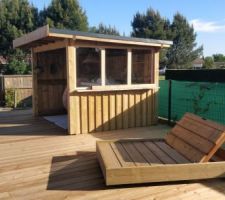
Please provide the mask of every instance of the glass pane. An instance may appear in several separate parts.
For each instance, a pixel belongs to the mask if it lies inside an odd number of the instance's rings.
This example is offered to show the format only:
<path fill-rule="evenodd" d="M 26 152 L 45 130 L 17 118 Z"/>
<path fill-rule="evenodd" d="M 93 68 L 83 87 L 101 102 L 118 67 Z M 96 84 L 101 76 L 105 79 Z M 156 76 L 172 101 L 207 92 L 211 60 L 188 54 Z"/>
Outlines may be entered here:
<path fill-rule="evenodd" d="M 152 77 L 153 66 L 151 66 L 151 61 L 152 57 L 151 55 L 151 51 L 147 50 L 133 50 L 132 53 L 132 83 L 135 84 L 141 83 L 146 84 L 152 83 L 151 77 Z"/>
<path fill-rule="evenodd" d="M 127 50 L 115 49 L 107 49 L 106 52 L 106 84 L 108 85 L 112 85 L 127 84 Z"/>
<path fill-rule="evenodd" d="M 95 85 L 101 85 L 101 54 L 99 49 L 95 48 L 77 48 L 77 86 L 80 87 L 87 87 Z"/>

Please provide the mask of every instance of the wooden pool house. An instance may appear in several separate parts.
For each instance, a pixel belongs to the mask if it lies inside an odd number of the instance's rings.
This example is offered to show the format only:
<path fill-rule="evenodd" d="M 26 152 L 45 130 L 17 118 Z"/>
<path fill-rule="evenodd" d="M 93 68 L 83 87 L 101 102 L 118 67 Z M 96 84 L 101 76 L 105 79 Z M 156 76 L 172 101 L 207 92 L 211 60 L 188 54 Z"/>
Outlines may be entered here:
<path fill-rule="evenodd" d="M 149 126 L 157 123 L 157 93 L 159 89 L 158 82 L 159 60 L 159 52 L 161 48 L 168 48 L 173 42 L 167 41 L 115 36 L 82 32 L 69 30 L 61 30 L 45 26 L 12 41 L 14 48 L 32 49 L 33 83 L 33 112 L 34 116 L 38 116 L 55 115 L 68 113 L 68 133 L 73 134 L 90 133 L 94 132 L 145 126 Z"/>

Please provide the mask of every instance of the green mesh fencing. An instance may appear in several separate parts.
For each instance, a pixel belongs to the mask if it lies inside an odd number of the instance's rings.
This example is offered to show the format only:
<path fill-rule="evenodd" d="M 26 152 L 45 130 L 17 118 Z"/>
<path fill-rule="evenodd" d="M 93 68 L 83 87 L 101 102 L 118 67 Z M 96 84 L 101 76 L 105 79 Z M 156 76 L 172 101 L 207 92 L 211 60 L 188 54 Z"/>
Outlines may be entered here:
<path fill-rule="evenodd" d="M 171 111 L 171 116 L 172 120 L 179 120 L 183 116 L 185 112 L 191 112 L 208 119 L 214 120 L 221 123 L 225 124 L 225 84 L 223 83 L 195 82 L 173 81 L 172 80 Z M 159 103 L 159 116 L 161 117 L 168 118 L 168 86 L 169 80 L 160 80 Z"/>
<path fill-rule="evenodd" d="M 160 80 L 159 83 L 160 90 L 159 91 L 159 98 L 158 96 L 159 102 L 159 116 L 164 118 L 168 118 L 168 94 L 169 84 L 168 80 Z"/>

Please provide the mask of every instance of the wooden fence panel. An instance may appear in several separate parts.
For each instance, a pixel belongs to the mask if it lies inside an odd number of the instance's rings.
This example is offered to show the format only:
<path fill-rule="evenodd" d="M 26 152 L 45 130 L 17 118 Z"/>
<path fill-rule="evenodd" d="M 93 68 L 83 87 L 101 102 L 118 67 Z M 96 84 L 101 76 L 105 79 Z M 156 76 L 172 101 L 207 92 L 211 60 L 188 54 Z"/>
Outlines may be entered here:
<path fill-rule="evenodd" d="M 2 76 L 4 77 L 4 88 L 7 89 L 23 89 L 21 88 L 28 89 L 32 89 L 32 76 L 30 75 L 6 75 Z"/>
<path fill-rule="evenodd" d="M 2 75 L 4 76 L 0 76 L 0 102 L 3 106 L 3 101 L 7 106 L 7 103 L 9 103 L 5 101 L 9 98 L 7 95 L 12 95 L 12 97 L 9 97 L 14 100 L 13 105 L 14 107 L 21 106 L 31 106 L 32 102 L 32 98 L 31 100 L 32 94 L 32 75 Z M 11 101 L 8 105 L 12 105 L 12 103 Z"/>

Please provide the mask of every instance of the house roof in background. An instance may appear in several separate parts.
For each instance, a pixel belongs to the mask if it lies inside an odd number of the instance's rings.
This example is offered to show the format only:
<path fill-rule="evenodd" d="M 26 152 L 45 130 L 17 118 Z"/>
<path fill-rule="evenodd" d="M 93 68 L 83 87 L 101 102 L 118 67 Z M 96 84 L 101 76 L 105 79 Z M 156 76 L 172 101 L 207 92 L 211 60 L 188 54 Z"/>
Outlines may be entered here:
<path fill-rule="evenodd" d="M 100 34 L 85 32 L 63 29 L 50 28 L 47 24 L 46 26 L 41 27 L 30 33 L 26 34 L 21 37 L 14 40 L 13 43 L 13 47 L 16 48 L 20 47 L 21 48 L 29 48 L 46 44 L 60 40 L 68 39 L 79 40 L 93 41 L 109 43 L 125 44 L 130 45 L 148 46 L 163 47 L 168 47 L 172 45 L 172 41 L 159 40 L 129 37 L 116 36 L 110 35 Z"/>
<path fill-rule="evenodd" d="M 193 62 L 193 64 L 203 64 L 204 62 L 205 61 L 201 58 L 196 58 Z"/>

